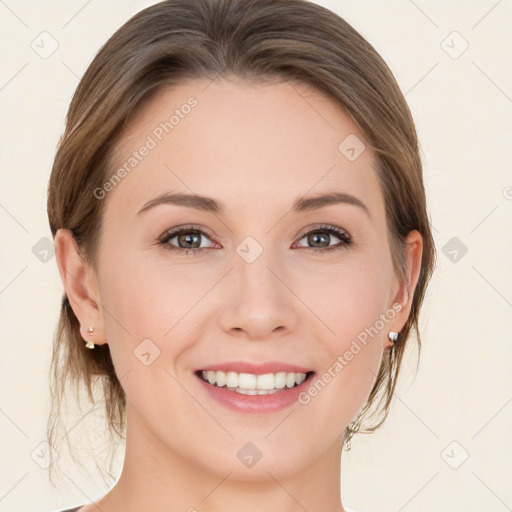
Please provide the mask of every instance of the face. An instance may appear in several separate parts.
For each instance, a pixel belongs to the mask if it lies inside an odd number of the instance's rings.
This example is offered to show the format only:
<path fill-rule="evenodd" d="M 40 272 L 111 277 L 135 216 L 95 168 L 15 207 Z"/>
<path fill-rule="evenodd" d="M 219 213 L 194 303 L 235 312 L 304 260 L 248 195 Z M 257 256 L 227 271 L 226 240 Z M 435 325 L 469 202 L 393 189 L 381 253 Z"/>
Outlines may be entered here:
<path fill-rule="evenodd" d="M 390 330 L 400 331 L 408 312 L 400 306 L 401 288 L 393 272 L 386 230 L 384 201 L 375 169 L 376 160 L 363 135 L 338 104 L 303 84 L 190 81 L 159 94 L 134 119 L 116 151 L 118 178 L 96 195 L 106 202 L 96 273 L 91 285 L 99 305 L 97 323 L 109 344 L 115 368 L 128 399 L 128 432 L 142 443 L 150 439 L 156 453 L 176 456 L 210 473 L 246 480 L 288 475 L 342 449 L 343 430 L 362 407 L 374 383 Z M 282 387 L 265 395 L 246 395 L 204 382 L 197 373 L 210 368 L 210 377 L 241 387 Z M 346 194 L 338 202 L 314 200 L 329 194 Z M 191 195 L 195 199 L 169 201 L 169 194 Z M 241 460 L 261 453 L 261 460 L 253 466 Z M 89 318 L 83 318 L 84 337 Z M 215 373 L 223 368 L 235 373 Z"/>

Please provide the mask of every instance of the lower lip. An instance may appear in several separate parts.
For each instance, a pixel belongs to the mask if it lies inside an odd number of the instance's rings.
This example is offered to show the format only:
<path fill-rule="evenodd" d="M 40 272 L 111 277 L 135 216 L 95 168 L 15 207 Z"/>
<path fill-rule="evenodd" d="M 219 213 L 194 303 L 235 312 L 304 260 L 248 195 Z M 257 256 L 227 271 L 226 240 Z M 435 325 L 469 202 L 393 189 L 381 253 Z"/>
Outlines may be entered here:
<path fill-rule="evenodd" d="M 267 413 L 280 410 L 290 405 L 295 402 L 302 391 L 309 387 L 312 378 L 315 374 L 311 374 L 301 384 L 292 388 L 286 388 L 273 394 L 261 395 L 245 395 L 230 390 L 225 387 L 221 388 L 213 385 L 205 381 L 197 375 L 196 376 L 202 386 L 209 394 L 213 398 L 221 404 L 228 408 L 239 412 L 254 413 Z"/>

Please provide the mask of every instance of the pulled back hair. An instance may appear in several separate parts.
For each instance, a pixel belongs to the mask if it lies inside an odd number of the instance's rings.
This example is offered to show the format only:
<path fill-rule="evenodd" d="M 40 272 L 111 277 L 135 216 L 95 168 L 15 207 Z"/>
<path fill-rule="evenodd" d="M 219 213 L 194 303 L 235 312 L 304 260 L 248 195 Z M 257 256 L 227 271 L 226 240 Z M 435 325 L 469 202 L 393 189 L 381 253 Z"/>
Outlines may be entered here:
<path fill-rule="evenodd" d="M 403 247 L 410 230 L 417 230 L 423 237 L 422 263 L 409 317 L 401 332 L 399 342 L 384 353 L 374 386 L 359 413 L 346 428 L 344 442 L 349 450 L 353 434 L 373 432 L 383 424 L 388 414 L 405 349 L 414 333 L 419 356 L 421 345 L 418 317 L 435 264 L 435 249 L 428 216 L 417 135 L 411 113 L 391 71 L 373 47 L 343 19 L 331 11 L 306 0 L 166 0 L 142 10 L 115 32 L 99 51 L 81 79 L 70 104 L 64 132 L 59 142 L 49 182 L 47 206 L 49 222 L 53 238 L 59 228 L 70 229 L 83 260 L 95 268 L 102 229 L 102 214 L 106 202 L 97 199 L 93 191 L 103 185 L 113 173 L 112 158 L 114 147 L 133 118 L 156 93 L 190 79 L 239 78 L 255 82 L 282 80 L 307 84 L 337 102 L 363 132 L 377 159 L 376 170 L 384 198 L 388 239 L 395 273 L 403 283 L 407 279 Z M 61 408 L 68 386 L 74 386 L 76 394 L 86 388 L 91 404 L 103 403 L 109 433 L 123 439 L 126 426 L 126 397 L 113 365 L 108 344 L 96 346 L 95 350 L 86 350 L 79 329 L 80 325 L 64 292 L 54 340 L 50 372 L 51 408 L 47 425 L 47 436 L 50 447 L 57 448 L 57 433 L 62 421 Z M 92 392 L 99 389 L 101 400 Z"/>

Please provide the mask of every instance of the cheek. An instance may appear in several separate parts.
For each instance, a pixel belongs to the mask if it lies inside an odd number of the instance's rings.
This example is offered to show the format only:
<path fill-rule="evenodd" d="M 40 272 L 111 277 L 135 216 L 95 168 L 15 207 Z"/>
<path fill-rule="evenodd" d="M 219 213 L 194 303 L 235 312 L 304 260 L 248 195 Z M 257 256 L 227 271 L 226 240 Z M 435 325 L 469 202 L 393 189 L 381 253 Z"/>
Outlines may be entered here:
<path fill-rule="evenodd" d="M 379 266 L 378 262 L 366 263 L 359 263 L 342 267 L 322 281 L 321 285 L 314 289 L 313 303 L 319 312 L 319 316 L 330 329 L 330 335 L 326 337 L 333 349 L 343 350 L 350 341 L 357 338 L 364 339 L 364 334 L 368 329 L 372 329 L 373 338 L 376 337 L 372 327 L 376 326 L 381 335 L 384 331 L 382 323 L 379 319 L 386 311 L 391 279 L 390 271 L 384 266 Z"/>
<path fill-rule="evenodd" d="M 186 286 L 175 273 L 132 262 L 134 265 L 120 265 L 107 274 L 102 286 L 101 294 L 105 311 L 104 315 L 107 337 L 116 373 L 131 405 L 144 417 L 150 418 L 156 414 L 153 420 L 168 426 L 177 414 L 195 413 L 190 408 L 190 400 L 179 384 L 173 377 L 180 362 L 180 356 L 194 337 L 186 335 L 184 331 L 189 326 L 187 312 L 192 315 L 191 307 L 197 302 L 198 291 Z M 167 401 L 162 397 L 173 397 Z"/>
<path fill-rule="evenodd" d="M 325 293 L 326 288 L 322 287 L 323 296 L 318 291 L 315 300 L 323 314 L 322 318 L 332 332 L 322 339 L 325 356 L 319 388 L 325 384 L 326 392 L 322 392 L 325 407 L 336 403 L 335 410 L 344 418 L 338 418 L 337 424 L 348 422 L 354 416 L 365 401 L 375 381 L 382 358 L 384 343 L 395 312 L 387 309 L 388 292 L 391 281 L 391 272 L 385 261 L 381 266 L 375 262 L 347 268 L 333 275 L 329 284 L 329 293 Z"/>
<path fill-rule="evenodd" d="M 165 361 L 172 364 L 192 339 L 183 332 L 189 332 L 198 323 L 202 305 L 201 299 L 214 285 L 219 276 L 205 265 L 184 265 L 179 268 L 170 265 L 163 252 L 156 258 L 133 251 L 133 258 L 128 257 L 129 251 L 124 252 L 125 256 L 112 257 L 107 261 L 116 261 L 117 265 L 105 265 L 103 269 L 100 290 L 107 336 L 118 373 L 122 375 L 131 368 L 138 352 L 147 349 L 163 356 L 158 362 Z M 200 272 L 200 267 L 206 270 Z"/>

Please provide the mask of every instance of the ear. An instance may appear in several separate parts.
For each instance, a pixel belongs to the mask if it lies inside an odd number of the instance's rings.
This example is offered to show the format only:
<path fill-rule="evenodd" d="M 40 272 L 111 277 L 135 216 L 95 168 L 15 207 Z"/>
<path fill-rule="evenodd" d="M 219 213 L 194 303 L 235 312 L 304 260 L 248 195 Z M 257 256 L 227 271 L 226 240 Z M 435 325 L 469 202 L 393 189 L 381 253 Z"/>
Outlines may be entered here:
<path fill-rule="evenodd" d="M 400 332 L 407 321 L 411 310 L 414 293 L 418 280 L 421 268 L 423 241 L 421 234 L 416 230 L 412 230 L 408 235 L 403 248 L 406 271 L 406 282 L 398 282 L 398 288 L 390 306 L 394 310 L 398 312 L 389 326 L 389 330 Z M 385 349 L 392 347 L 393 344 L 386 335 L 385 344 Z"/>
<path fill-rule="evenodd" d="M 55 254 L 60 275 L 71 306 L 80 324 L 80 332 L 83 339 L 87 341 L 92 341 L 96 344 L 102 344 L 106 342 L 103 317 L 100 306 L 97 282 L 95 273 L 92 267 L 83 260 L 73 235 L 69 229 L 59 229 L 54 238 Z M 87 330 L 90 326 L 94 327 L 94 333 L 92 337 Z"/>

